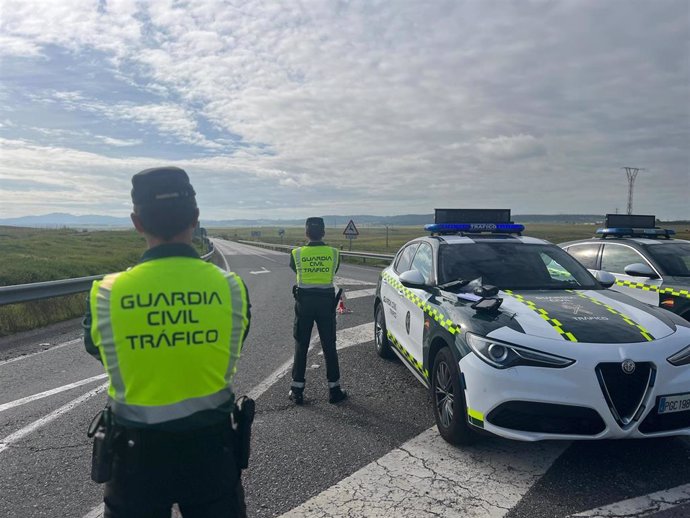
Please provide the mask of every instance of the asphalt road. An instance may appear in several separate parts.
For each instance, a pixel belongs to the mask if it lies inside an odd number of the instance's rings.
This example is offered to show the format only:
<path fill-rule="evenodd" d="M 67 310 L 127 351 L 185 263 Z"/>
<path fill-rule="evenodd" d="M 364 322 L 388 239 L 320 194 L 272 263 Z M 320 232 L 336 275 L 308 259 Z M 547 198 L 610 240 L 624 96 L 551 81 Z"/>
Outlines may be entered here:
<path fill-rule="evenodd" d="M 373 347 L 373 291 L 378 269 L 343 264 L 337 283 L 346 289 L 348 313 L 338 317 L 340 357 L 343 384 L 352 397 L 341 406 L 328 405 L 324 363 L 317 340 L 309 355 L 305 406 L 295 407 L 287 400 L 292 343 L 293 304 L 290 289 L 294 279 L 285 254 L 218 240 L 216 246 L 232 269 L 241 275 L 248 285 L 252 306 L 252 325 L 234 385 L 238 394 L 249 393 L 257 399 L 251 467 L 243 474 L 250 516 L 337 517 L 446 517 L 475 516 L 479 517 L 654 516 L 658 518 L 690 517 L 690 442 L 686 439 L 631 441 L 518 443 L 490 437 L 467 449 L 453 448 L 443 442 L 434 429 L 428 394 L 400 362 L 380 360 Z M 84 435 L 90 420 L 104 404 L 102 366 L 83 351 L 78 320 L 0 340 L 0 518 L 68 517 L 93 518 L 100 516 L 101 488 L 89 480 L 91 442 Z"/>

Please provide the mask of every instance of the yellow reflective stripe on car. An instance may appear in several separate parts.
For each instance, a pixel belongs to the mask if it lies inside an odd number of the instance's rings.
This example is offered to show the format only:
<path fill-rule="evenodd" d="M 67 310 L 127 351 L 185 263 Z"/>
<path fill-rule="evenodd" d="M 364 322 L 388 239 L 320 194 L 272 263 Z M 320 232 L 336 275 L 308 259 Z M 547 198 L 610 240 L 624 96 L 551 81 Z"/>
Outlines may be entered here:
<path fill-rule="evenodd" d="M 482 428 L 484 427 L 484 414 L 478 411 L 472 409 L 468 407 L 467 412 L 469 423 Z"/>
<path fill-rule="evenodd" d="M 578 296 L 587 300 L 597 305 L 603 306 L 608 311 L 622 318 L 628 324 L 638 329 L 643 337 L 648 341 L 653 341 L 654 338 L 649 331 L 626 315 L 615 309 L 609 305 L 596 299 L 574 290 L 565 290 L 570 293 L 574 293 Z"/>
<path fill-rule="evenodd" d="M 657 292 L 660 294 L 669 294 L 678 297 L 690 298 L 690 291 L 683 289 L 676 289 L 669 287 L 662 288 L 654 285 L 648 285 L 643 283 L 624 280 L 616 280 L 614 284 L 635 289 L 640 289 L 644 291 L 652 291 Z"/>
<path fill-rule="evenodd" d="M 461 327 L 453 322 L 453 320 L 449 318 L 435 307 L 420 298 L 409 289 L 402 285 L 398 280 L 388 273 L 384 271 L 382 274 L 383 279 L 396 290 L 402 291 L 404 297 L 411 301 L 437 322 L 442 327 L 454 335 L 460 331 Z"/>
<path fill-rule="evenodd" d="M 422 363 L 416 360 L 402 345 L 388 329 L 387 332 L 387 336 L 389 340 L 393 343 L 396 348 L 403 356 L 415 369 L 421 375 L 427 380 L 429 379 L 429 375 L 428 370 L 424 369 Z"/>
<path fill-rule="evenodd" d="M 561 335 L 568 341 L 578 342 L 577 338 L 570 332 L 563 329 L 562 324 L 558 319 L 551 318 L 547 311 L 542 308 L 539 308 L 535 303 L 524 298 L 522 295 L 516 294 L 510 290 L 502 290 L 507 294 L 513 297 L 524 304 L 537 313 L 546 321 Z"/>

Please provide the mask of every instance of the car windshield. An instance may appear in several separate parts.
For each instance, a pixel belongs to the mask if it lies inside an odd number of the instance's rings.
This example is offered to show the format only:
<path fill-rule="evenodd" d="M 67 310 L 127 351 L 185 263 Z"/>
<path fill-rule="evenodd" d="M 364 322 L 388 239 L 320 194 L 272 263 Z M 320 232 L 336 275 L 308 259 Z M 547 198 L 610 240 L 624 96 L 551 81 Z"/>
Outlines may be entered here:
<path fill-rule="evenodd" d="M 439 271 L 439 285 L 459 279 L 471 280 L 481 278 L 482 284 L 494 285 L 501 289 L 563 289 L 574 288 L 599 289 L 600 286 L 586 269 L 559 247 L 548 244 L 527 244 L 520 242 L 482 242 L 484 243 L 441 245 L 439 249 L 438 267 Z"/>
<path fill-rule="evenodd" d="M 690 277 L 690 243 L 675 242 L 663 243 L 652 245 L 648 245 L 646 249 L 652 258 L 661 268 L 666 275 L 682 277 Z"/>

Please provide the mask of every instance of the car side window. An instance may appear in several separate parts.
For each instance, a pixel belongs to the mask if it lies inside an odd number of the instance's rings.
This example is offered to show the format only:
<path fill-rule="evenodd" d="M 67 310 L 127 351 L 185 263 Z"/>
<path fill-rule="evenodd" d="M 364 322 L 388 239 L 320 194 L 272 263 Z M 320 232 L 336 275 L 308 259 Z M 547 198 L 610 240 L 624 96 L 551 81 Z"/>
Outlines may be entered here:
<path fill-rule="evenodd" d="M 418 246 L 418 242 L 413 244 L 409 245 L 401 251 L 395 263 L 394 268 L 397 273 L 401 273 L 409 270 L 416 250 Z"/>
<path fill-rule="evenodd" d="M 553 258 L 542 251 L 539 256 L 545 265 L 552 280 L 567 282 L 577 282 L 571 273 Z"/>
<path fill-rule="evenodd" d="M 433 253 L 430 245 L 422 243 L 419 247 L 416 253 L 410 269 L 419 271 L 424 278 L 427 284 L 431 284 L 431 279 L 433 259 Z"/>
<path fill-rule="evenodd" d="M 597 269 L 597 257 L 601 244 L 584 244 L 582 245 L 574 245 L 567 248 L 567 252 L 583 265 L 585 268 L 592 269 Z"/>
<path fill-rule="evenodd" d="M 647 264 L 641 255 L 636 251 L 629 247 L 621 245 L 607 243 L 604 246 L 602 257 L 602 264 L 601 269 L 612 273 L 625 274 L 625 267 L 634 263 L 640 263 Z"/>

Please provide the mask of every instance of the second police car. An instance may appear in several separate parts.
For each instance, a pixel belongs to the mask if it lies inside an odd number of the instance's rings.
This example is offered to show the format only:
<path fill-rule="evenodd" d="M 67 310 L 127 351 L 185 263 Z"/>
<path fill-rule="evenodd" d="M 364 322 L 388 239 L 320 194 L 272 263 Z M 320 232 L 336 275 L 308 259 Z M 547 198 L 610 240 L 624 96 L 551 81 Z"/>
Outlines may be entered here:
<path fill-rule="evenodd" d="M 646 303 L 663 307 L 690 320 L 690 241 L 671 238 L 675 231 L 656 227 L 656 218 L 652 215 L 630 215 L 606 214 L 605 227 L 597 230 L 594 238 L 558 244 L 591 271 L 602 270 L 612 273 L 616 278 L 615 285 L 611 288 Z"/>
<path fill-rule="evenodd" d="M 594 276 L 562 249 L 546 241 L 521 235 L 522 226 L 511 223 L 509 210 L 436 210 L 436 224 L 426 226 L 431 234 L 405 244 L 379 278 L 375 300 L 375 344 L 380 357 L 396 354 L 422 383 L 429 388 L 437 427 L 444 439 L 455 444 L 471 443 L 481 431 L 517 440 L 632 438 L 690 435 L 690 323 L 676 315 L 607 289 L 616 279 L 605 271 Z"/>

